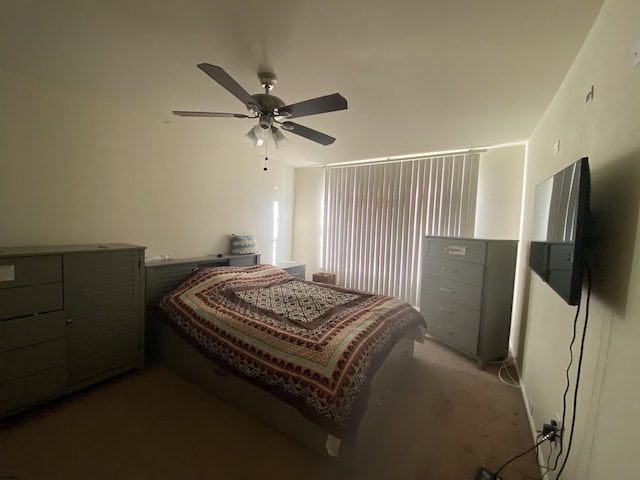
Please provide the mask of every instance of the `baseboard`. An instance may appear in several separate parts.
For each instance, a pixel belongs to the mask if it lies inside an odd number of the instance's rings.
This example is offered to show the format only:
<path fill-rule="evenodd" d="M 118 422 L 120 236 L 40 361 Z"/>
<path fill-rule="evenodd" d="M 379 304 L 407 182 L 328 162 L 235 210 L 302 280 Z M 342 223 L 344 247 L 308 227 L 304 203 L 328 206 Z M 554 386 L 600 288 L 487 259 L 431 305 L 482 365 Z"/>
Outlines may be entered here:
<path fill-rule="evenodd" d="M 520 389 L 529 423 L 531 433 L 534 444 L 538 441 L 538 434 L 534 420 L 531 414 L 531 407 L 525 386 L 521 381 L 522 376 L 516 359 L 512 357 L 515 368 L 517 373 L 520 386 Z M 546 480 L 548 479 L 547 473 L 546 457 L 542 454 L 541 449 L 538 449 L 537 459 L 540 470 L 541 479 Z"/>
<path fill-rule="evenodd" d="M 520 386 L 521 395 L 522 395 L 529 424 L 533 439 L 536 440 L 537 436 L 537 432 L 535 426 L 535 422 L 531 414 L 531 406 L 528 397 L 526 393 L 526 389 L 524 385 L 521 381 L 522 376 L 516 359 L 512 357 L 513 359 L 513 363 L 517 373 Z"/>

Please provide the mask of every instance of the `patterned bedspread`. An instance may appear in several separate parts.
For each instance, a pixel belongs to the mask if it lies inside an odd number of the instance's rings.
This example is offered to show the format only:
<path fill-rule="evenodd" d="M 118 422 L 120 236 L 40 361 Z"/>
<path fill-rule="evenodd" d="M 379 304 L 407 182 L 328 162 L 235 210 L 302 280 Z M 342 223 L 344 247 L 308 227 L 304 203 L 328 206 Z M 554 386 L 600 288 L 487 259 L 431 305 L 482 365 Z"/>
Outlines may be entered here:
<path fill-rule="evenodd" d="M 258 385 L 294 407 L 309 419 L 333 435 L 346 441 L 353 440 L 366 405 L 371 378 L 399 338 L 411 330 L 424 325 L 422 317 L 407 303 L 391 297 L 374 295 L 319 283 L 301 281 L 283 270 L 270 265 L 255 265 L 248 267 L 222 267 L 197 270 L 163 299 L 160 305 L 164 319 L 203 353 L 225 370 Z"/>

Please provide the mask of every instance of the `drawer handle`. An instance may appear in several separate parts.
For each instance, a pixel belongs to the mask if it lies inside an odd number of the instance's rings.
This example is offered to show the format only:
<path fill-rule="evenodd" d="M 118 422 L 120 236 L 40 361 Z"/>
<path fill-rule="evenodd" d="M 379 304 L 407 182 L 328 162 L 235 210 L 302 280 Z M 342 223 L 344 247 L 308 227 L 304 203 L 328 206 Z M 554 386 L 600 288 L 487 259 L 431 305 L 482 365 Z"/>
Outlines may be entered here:
<path fill-rule="evenodd" d="M 445 328 L 439 325 L 438 328 L 440 330 L 450 335 L 452 335 L 454 332 L 451 330 Z"/>
<path fill-rule="evenodd" d="M 440 289 L 442 292 L 449 293 L 455 293 L 455 291 L 454 290 L 443 287 L 440 287 Z"/>
<path fill-rule="evenodd" d="M 439 307 L 440 311 L 441 311 L 448 314 L 454 315 L 455 313 L 455 311 L 449 310 L 442 307 Z"/>
<path fill-rule="evenodd" d="M 443 266 L 442 268 L 441 266 L 441 268 L 443 272 L 448 272 L 446 271 L 453 273 L 459 273 L 458 269 L 453 269 L 447 270 L 447 268 Z"/>
<path fill-rule="evenodd" d="M 66 319 L 65 323 L 68 324 L 72 323 L 73 321 L 73 319 L 69 318 L 67 319 Z"/>

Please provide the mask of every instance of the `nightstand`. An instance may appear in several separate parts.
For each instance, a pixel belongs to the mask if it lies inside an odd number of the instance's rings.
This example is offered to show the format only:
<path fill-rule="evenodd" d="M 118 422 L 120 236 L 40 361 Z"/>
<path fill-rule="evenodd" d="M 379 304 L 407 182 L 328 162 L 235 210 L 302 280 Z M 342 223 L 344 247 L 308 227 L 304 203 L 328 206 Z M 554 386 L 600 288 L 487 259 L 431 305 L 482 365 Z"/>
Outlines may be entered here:
<path fill-rule="evenodd" d="M 297 277 L 302 280 L 306 280 L 306 264 L 301 263 L 292 261 L 279 261 L 281 262 L 276 262 L 276 266 L 280 268 Z"/>

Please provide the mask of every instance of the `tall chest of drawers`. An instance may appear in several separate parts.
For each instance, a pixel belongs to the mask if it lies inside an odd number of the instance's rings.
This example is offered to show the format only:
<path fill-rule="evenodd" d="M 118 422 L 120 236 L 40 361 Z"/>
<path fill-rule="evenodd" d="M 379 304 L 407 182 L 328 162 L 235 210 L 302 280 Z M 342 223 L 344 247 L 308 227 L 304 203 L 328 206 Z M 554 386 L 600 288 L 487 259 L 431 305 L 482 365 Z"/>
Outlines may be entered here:
<path fill-rule="evenodd" d="M 485 362 L 507 357 L 508 349 L 517 248 L 517 240 L 489 240 L 448 237 L 425 237 L 421 297 L 421 311 L 427 323 L 427 334 L 476 359 L 479 368 L 483 368 Z"/>
<path fill-rule="evenodd" d="M 144 274 L 144 248 L 126 244 L 91 245 L 11 248 L 0 247 L 0 418 L 33 405 L 84 387 L 131 368 L 143 369 L 144 363 Z"/>

